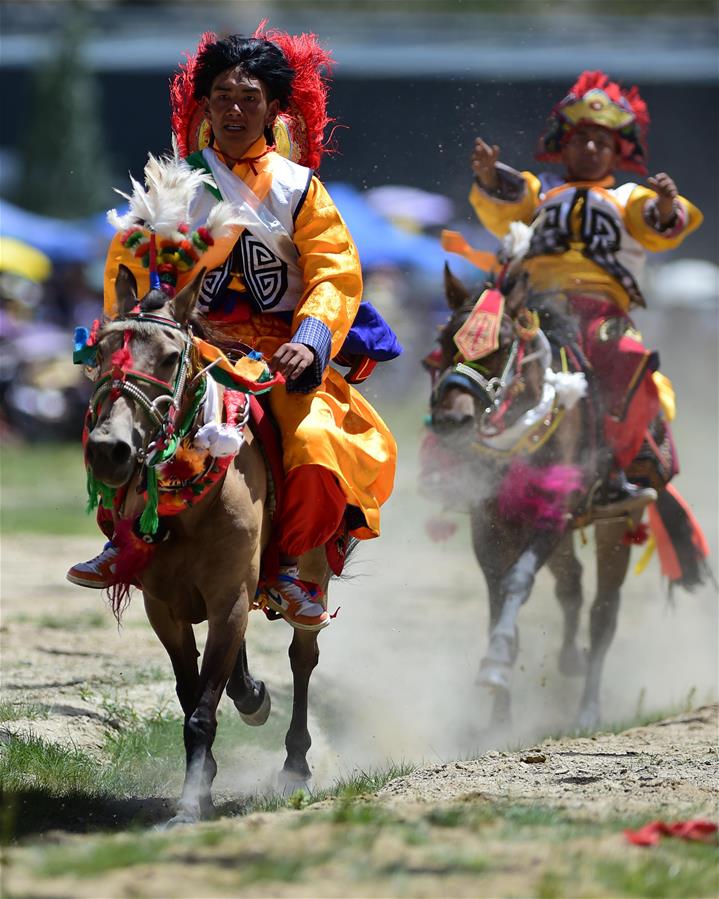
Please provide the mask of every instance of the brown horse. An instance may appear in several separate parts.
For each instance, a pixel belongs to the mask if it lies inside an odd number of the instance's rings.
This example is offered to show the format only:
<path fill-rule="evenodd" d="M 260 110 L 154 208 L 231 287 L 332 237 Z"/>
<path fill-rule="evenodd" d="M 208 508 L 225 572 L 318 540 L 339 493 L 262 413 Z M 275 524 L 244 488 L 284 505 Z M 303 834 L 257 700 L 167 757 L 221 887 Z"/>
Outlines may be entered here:
<path fill-rule="evenodd" d="M 434 354 L 434 381 L 431 402 L 431 430 L 440 452 L 452 455 L 428 472 L 429 492 L 449 506 L 462 507 L 470 512 L 473 548 L 487 584 L 490 605 L 489 644 L 479 669 L 479 683 L 494 691 L 493 720 L 498 723 L 509 719 L 511 674 L 519 651 L 517 613 L 530 596 L 537 571 L 547 563 L 556 580 L 556 595 L 564 614 L 563 640 L 559 657 L 560 672 L 569 675 L 587 674 L 577 721 L 581 728 L 593 728 L 600 720 L 600 680 L 604 661 L 615 631 L 622 585 L 628 568 L 630 548 L 623 537 L 641 517 L 641 508 L 621 508 L 599 519 L 593 509 L 591 498 L 601 483 L 605 454 L 598 439 L 591 380 L 583 370 L 575 325 L 561 302 L 529 298 L 525 275 L 516 276 L 502 316 L 497 349 L 480 361 L 467 363 L 453 340 L 478 301 L 446 267 L 444 288 L 451 316 L 439 335 L 439 352 Z M 598 589 L 590 614 L 590 649 L 587 657 L 576 644 L 582 602 L 582 567 L 574 552 L 572 529 L 595 523 Z M 642 505 L 651 499 L 653 491 L 645 491 Z"/>
<path fill-rule="evenodd" d="M 245 632 L 260 573 L 260 560 L 270 534 L 268 475 L 259 443 L 248 427 L 239 451 L 226 473 L 197 504 L 163 520 L 167 538 L 158 542 L 140 578 L 148 620 L 170 656 L 185 723 L 186 775 L 177 813 L 170 824 L 196 821 L 212 810 L 211 787 L 217 768 L 212 750 L 217 724 L 216 709 L 225 688 L 247 725 L 264 725 L 270 711 L 270 695 L 264 683 L 253 678 L 248 669 Z M 86 459 L 94 478 L 111 488 L 127 488 L 125 504 L 119 511 L 126 521 L 136 518 L 138 510 L 132 506 L 154 445 L 167 427 L 170 415 L 178 422 L 189 412 L 207 374 L 191 352 L 193 311 L 205 270 L 172 300 L 160 291 L 151 291 L 138 303 L 135 280 L 130 271 L 121 265 L 116 284 L 118 318 L 105 324 L 98 336 L 97 355 L 102 385 L 111 384 L 118 351 L 131 352 L 132 370 L 112 393 L 97 387 L 91 403 L 90 428 L 86 448 Z M 319 657 L 316 633 L 295 629 L 289 652 L 294 684 L 292 719 L 286 737 L 285 781 L 300 786 L 311 777 L 306 757 L 311 741 L 307 728 L 308 684 Z M 322 550 L 309 553 L 300 560 L 301 576 L 327 587 L 330 573 Z M 199 670 L 193 624 L 208 621 L 207 640 Z"/>

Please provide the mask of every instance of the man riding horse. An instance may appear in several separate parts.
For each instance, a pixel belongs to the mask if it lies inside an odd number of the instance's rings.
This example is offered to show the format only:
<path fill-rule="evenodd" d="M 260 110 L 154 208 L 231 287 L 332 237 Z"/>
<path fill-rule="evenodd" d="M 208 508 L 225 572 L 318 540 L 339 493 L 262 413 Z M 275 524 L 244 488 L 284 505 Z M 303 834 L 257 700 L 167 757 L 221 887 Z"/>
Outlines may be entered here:
<path fill-rule="evenodd" d="M 339 354 L 352 327 L 354 350 L 363 345 L 368 369 L 374 359 L 388 359 L 400 351 L 393 334 L 369 304 L 361 304 L 362 276 L 355 244 L 324 186 L 314 174 L 324 149 L 327 86 L 323 76 L 331 60 L 310 35 L 295 38 L 278 32 L 264 34 L 260 28 L 254 37 L 204 35 L 197 53 L 181 69 L 172 82 L 173 128 L 179 148 L 191 166 L 213 175 L 191 212 L 194 219 L 204 221 L 214 204 L 224 200 L 238 207 L 249 224 L 204 248 L 202 264 L 209 269 L 200 292 L 199 309 L 217 332 L 263 354 L 286 381 L 272 390 L 268 402 L 281 434 L 285 478 L 273 538 L 274 553 L 264 588 L 267 604 L 294 626 L 316 631 L 331 623 L 320 586 L 299 579 L 298 556 L 325 544 L 341 530 L 361 540 L 380 535 L 380 507 L 392 492 L 397 447 L 388 428 L 374 410 L 328 362 Z M 105 314 L 115 316 L 115 283 L 120 263 L 128 267 L 136 277 L 140 297 L 150 288 L 149 273 L 119 233 L 110 246 L 106 264 Z M 100 589 L 111 584 L 118 551 L 112 541 L 95 559 L 73 566 L 67 576 L 73 583 Z M 191 282 L 200 264 L 179 271 L 159 266 L 160 282 L 171 293 Z"/>
<path fill-rule="evenodd" d="M 645 348 L 627 313 L 633 305 L 646 305 L 638 284 L 646 250 L 661 251 L 674 249 L 703 222 L 700 210 L 678 194 L 674 181 L 665 172 L 648 179 L 650 188 L 630 182 L 615 188 L 614 171 L 620 169 L 646 174 L 645 132 L 649 121 L 647 109 L 636 88 L 627 91 L 600 72 L 585 71 L 567 95 L 553 109 L 539 144 L 538 160 L 564 163 L 565 175 L 521 173 L 499 162 L 499 148 L 477 138 L 470 162 L 475 176 L 469 199 L 483 226 L 502 239 L 513 221 L 534 222 L 532 238 L 524 263 L 533 293 L 563 295 L 580 325 L 583 352 L 591 365 L 602 404 L 604 441 L 609 449 L 603 467 L 605 486 L 598 496 L 597 512 L 604 505 L 611 515 L 620 503 L 640 506 L 652 497 L 652 491 L 644 491 L 627 481 L 624 473 L 641 448 L 648 428 L 662 407 L 668 419 L 673 417 L 674 396 L 669 380 L 658 372 L 658 354 Z"/>

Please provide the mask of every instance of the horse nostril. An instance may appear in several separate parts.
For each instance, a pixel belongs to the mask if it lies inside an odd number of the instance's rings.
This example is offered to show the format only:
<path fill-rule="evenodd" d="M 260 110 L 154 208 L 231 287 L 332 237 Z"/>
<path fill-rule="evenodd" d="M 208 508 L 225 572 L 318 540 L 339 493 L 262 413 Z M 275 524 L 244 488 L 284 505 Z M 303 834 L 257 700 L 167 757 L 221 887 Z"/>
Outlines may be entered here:
<path fill-rule="evenodd" d="M 108 441 L 100 436 L 91 434 L 86 447 L 86 455 L 88 464 L 98 478 L 106 483 L 122 483 L 126 479 L 132 458 L 132 448 L 130 444 L 121 440 Z"/>
<path fill-rule="evenodd" d="M 110 455 L 112 464 L 121 467 L 127 464 L 131 458 L 132 449 L 129 444 L 118 440 L 112 447 Z"/>

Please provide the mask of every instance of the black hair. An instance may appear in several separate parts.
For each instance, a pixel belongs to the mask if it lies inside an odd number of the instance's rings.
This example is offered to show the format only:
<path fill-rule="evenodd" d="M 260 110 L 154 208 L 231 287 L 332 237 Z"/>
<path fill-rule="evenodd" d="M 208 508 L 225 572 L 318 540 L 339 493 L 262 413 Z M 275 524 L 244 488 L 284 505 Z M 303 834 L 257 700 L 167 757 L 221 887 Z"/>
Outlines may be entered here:
<path fill-rule="evenodd" d="M 228 69 L 240 66 L 247 75 L 261 81 L 267 89 L 269 101 L 277 100 L 281 110 L 287 110 L 296 73 L 279 47 L 268 40 L 237 35 L 232 35 L 207 45 L 197 56 L 193 82 L 193 95 L 196 100 L 209 97 L 212 85 L 216 77 Z"/>

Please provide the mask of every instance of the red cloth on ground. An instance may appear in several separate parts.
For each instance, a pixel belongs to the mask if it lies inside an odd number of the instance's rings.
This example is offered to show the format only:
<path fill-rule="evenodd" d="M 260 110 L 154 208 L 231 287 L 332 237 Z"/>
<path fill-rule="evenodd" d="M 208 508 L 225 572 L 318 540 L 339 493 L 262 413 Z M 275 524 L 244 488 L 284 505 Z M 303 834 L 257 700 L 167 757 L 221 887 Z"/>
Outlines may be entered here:
<path fill-rule="evenodd" d="M 650 846 L 658 844 L 662 836 L 676 837 L 693 841 L 712 842 L 717 831 L 717 825 L 713 822 L 697 819 L 670 824 L 658 820 L 652 821 L 635 831 L 629 830 L 623 831 L 627 840 L 635 845 L 644 846 Z"/>
<path fill-rule="evenodd" d="M 298 557 L 309 550 L 325 544 L 337 531 L 344 516 L 347 500 L 335 477 L 328 469 L 318 465 L 303 465 L 294 469 L 286 476 L 281 504 L 277 514 L 275 538 L 281 553 L 291 557 Z"/>

